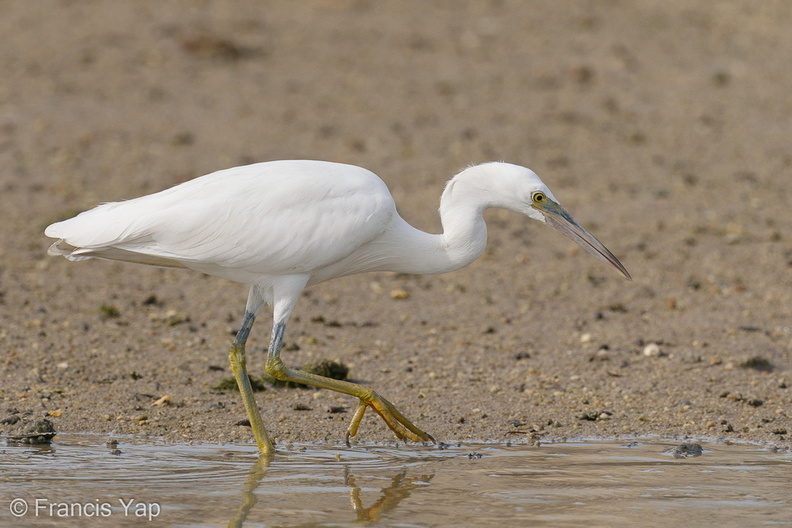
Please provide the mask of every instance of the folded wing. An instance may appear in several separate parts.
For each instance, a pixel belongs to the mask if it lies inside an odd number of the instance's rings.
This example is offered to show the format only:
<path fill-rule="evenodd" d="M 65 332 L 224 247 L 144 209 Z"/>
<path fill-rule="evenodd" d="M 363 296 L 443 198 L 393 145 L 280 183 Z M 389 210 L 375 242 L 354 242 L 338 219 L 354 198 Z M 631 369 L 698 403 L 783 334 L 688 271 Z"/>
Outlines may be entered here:
<path fill-rule="evenodd" d="M 44 234 L 58 239 L 49 249 L 50 254 L 62 255 L 71 260 L 91 258 L 125 261 L 164 267 L 186 267 L 236 279 L 241 275 L 307 273 L 338 262 L 381 234 L 396 214 L 391 196 L 383 182 L 368 170 L 332 163 L 306 162 L 272 162 L 234 168 L 204 176 L 158 193 L 127 201 L 104 204 L 70 219 L 50 225 Z"/>

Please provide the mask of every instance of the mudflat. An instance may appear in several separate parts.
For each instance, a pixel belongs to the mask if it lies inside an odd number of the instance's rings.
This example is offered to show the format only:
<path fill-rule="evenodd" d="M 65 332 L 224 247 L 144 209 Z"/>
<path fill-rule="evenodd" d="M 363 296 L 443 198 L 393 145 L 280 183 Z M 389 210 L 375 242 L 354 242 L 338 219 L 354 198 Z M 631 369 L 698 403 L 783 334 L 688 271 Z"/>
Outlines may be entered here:
<path fill-rule="evenodd" d="M 99 204 L 148 194 L 221 168 L 274 159 L 323 159 L 365 166 L 384 178 L 408 222 L 429 232 L 441 231 L 436 209 L 444 182 L 468 164 L 503 159 L 535 169 L 569 211 L 620 258 L 635 279 L 628 283 L 553 230 L 510 212 L 488 211 L 489 243 L 485 255 L 466 269 L 437 277 L 374 273 L 324 283 L 304 292 L 287 329 L 283 359 L 291 367 L 329 358 L 346 364 L 353 380 L 374 388 L 439 441 L 527 441 L 575 437 L 702 436 L 788 447 L 792 428 L 792 150 L 791 4 L 783 2 L 516 2 L 379 2 L 360 0 L 289 2 L 182 2 L 10 2 L 1 8 L 0 166 L 0 432 L 8 432 L 16 419 L 48 418 L 58 431 L 152 435 L 172 441 L 253 441 L 238 393 L 215 388 L 231 374 L 226 353 L 241 322 L 247 287 L 191 272 L 98 261 L 75 263 L 46 256 L 45 226 Z M 331 392 L 269 387 L 255 394 L 272 437 L 277 442 L 340 443 L 357 402 Z M 248 343 L 249 368 L 261 374 L 271 323 L 262 313 Z M 391 433 L 373 413 L 364 420 L 357 442 L 392 442 Z"/>

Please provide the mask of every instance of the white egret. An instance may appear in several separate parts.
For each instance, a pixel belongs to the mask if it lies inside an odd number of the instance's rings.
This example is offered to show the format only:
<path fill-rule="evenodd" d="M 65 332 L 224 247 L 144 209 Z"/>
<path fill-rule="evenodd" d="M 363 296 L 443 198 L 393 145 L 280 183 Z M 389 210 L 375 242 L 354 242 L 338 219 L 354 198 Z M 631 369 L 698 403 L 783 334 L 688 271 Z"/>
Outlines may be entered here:
<path fill-rule="evenodd" d="M 217 171 L 154 194 L 122 202 L 107 203 L 46 228 L 45 235 L 57 239 L 48 252 L 74 261 L 95 258 L 193 270 L 247 284 L 250 288 L 242 325 L 228 354 L 260 452 L 270 456 L 274 451 L 254 399 L 246 369 L 245 344 L 256 317 L 265 304 L 273 308 L 273 325 L 265 369 L 275 378 L 337 391 L 359 398 L 359 404 L 347 431 L 347 441 L 356 434 L 367 407 L 371 407 L 399 438 L 418 442 L 434 440 L 371 388 L 285 367 L 279 354 L 286 325 L 302 289 L 330 279 L 369 271 L 389 271 L 431 275 L 463 268 L 483 253 L 488 235 L 482 215 L 486 208 L 497 207 L 515 211 L 558 229 L 628 280 L 631 276 L 615 256 L 569 215 L 534 172 L 518 165 L 495 162 L 469 167 L 450 179 L 442 194 L 439 210 L 444 233 L 430 234 L 417 230 L 400 217 L 388 188 L 378 176 L 360 167 L 322 161 L 274 161 Z"/>

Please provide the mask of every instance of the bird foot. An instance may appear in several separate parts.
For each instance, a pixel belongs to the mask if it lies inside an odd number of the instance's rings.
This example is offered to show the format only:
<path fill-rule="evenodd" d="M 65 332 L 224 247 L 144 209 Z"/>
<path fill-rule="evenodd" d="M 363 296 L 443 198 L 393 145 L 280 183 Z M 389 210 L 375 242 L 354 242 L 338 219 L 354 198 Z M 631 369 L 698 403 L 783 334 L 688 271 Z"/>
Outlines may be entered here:
<path fill-rule="evenodd" d="M 267 372 L 278 380 L 295 382 L 335 391 L 359 398 L 360 402 L 346 433 L 346 444 L 350 445 L 349 439 L 357 434 L 362 419 L 369 406 L 380 416 L 399 439 L 417 442 L 427 441 L 436 442 L 431 436 L 420 429 L 409 420 L 392 404 L 370 388 L 346 381 L 331 379 L 306 371 L 286 369 L 279 356 L 269 355 L 267 360 L 266 367 Z"/>
<path fill-rule="evenodd" d="M 345 438 L 347 446 L 350 447 L 350 438 L 357 434 L 361 421 L 368 407 L 370 407 L 384 420 L 386 424 L 396 435 L 401 440 L 408 440 L 416 442 L 429 441 L 436 443 L 433 437 L 416 426 L 408 419 L 392 404 L 374 391 L 370 390 L 369 394 L 360 397 L 360 402 L 346 433 Z"/>

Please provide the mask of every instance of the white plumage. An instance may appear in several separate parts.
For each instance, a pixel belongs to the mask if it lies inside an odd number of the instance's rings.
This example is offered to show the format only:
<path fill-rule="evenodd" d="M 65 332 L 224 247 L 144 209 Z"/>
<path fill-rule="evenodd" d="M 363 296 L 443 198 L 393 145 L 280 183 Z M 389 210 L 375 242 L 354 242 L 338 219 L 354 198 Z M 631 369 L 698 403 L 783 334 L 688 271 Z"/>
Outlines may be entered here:
<path fill-rule="evenodd" d="M 272 304 L 274 324 L 266 369 L 276 377 L 340 391 L 360 398 L 360 405 L 347 434 L 353 437 L 367 406 L 373 407 L 399 437 L 417 441 L 432 439 L 400 414 L 389 402 L 367 388 L 284 368 L 279 356 L 282 334 L 300 292 L 308 285 L 351 274 L 383 270 L 414 273 L 439 273 L 461 268 L 480 256 L 486 245 L 486 227 L 481 213 L 490 206 L 510 209 L 557 228 L 616 271 L 629 278 L 622 264 L 595 238 L 573 220 L 538 177 L 529 169 L 505 163 L 489 163 L 468 168 L 449 181 L 442 195 L 440 209 L 443 233 L 434 236 L 415 229 L 402 219 L 385 184 L 374 173 L 360 167 L 320 161 L 275 161 L 222 170 L 184 183 L 163 191 L 123 202 L 106 203 L 70 219 L 50 225 L 44 234 L 57 240 L 48 251 L 75 261 L 91 258 L 124 261 L 157 266 L 188 268 L 250 285 L 245 321 L 229 354 L 261 452 L 268 455 L 273 451 L 248 387 L 243 348 L 254 319 L 264 304 Z"/>
<path fill-rule="evenodd" d="M 62 240 L 52 246 L 50 253 L 63 255 L 72 260 L 93 257 L 195 269 L 237 281 L 250 283 L 263 274 L 281 275 L 295 273 L 309 273 L 339 261 L 356 249 L 381 234 L 395 214 L 395 207 L 385 184 L 366 169 L 338 164 L 315 162 L 271 162 L 229 169 L 203 176 L 157 193 L 122 202 L 108 203 L 46 228 L 45 235 Z"/>

